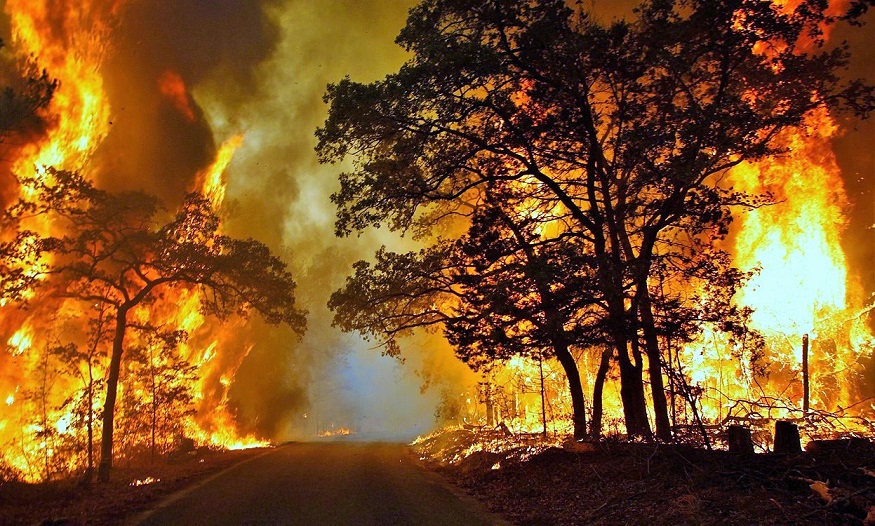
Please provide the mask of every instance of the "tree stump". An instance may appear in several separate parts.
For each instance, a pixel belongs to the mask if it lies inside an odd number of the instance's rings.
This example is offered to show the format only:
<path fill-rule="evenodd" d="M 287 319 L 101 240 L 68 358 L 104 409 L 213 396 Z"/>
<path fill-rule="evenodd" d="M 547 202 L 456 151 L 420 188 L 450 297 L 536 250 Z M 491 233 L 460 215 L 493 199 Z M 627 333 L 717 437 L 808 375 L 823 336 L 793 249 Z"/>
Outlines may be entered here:
<path fill-rule="evenodd" d="M 754 448 L 752 440 L 751 432 L 749 428 L 741 425 L 729 425 L 727 432 L 727 439 L 729 451 L 732 453 L 737 453 L 745 455 L 752 455 L 754 452 Z"/>
<path fill-rule="evenodd" d="M 802 452 L 798 426 L 791 422 L 778 420 L 775 425 L 774 446 L 774 453 L 783 454 L 794 454 Z"/>

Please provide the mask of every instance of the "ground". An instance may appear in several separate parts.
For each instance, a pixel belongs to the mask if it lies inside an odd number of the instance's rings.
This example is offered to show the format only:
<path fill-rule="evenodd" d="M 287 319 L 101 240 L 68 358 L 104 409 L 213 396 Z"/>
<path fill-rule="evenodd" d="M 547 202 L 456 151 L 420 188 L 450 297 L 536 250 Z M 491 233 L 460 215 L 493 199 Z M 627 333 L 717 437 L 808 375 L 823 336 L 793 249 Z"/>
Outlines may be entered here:
<path fill-rule="evenodd" d="M 760 454 L 747 456 L 686 446 L 607 442 L 595 444 L 571 443 L 542 449 L 534 440 L 499 453 L 483 450 L 468 454 L 459 453 L 471 440 L 461 430 L 414 445 L 430 466 L 516 525 L 606 525 L 751 524 L 770 525 L 875 524 L 875 447 L 869 440 L 840 440 L 820 443 L 820 447 L 795 455 Z M 451 454 L 433 454 L 440 450 Z"/>
<path fill-rule="evenodd" d="M 857 439 L 824 443 L 821 447 L 795 455 L 760 454 L 745 456 L 684 446 L 609 442 L 594 444 L 542 442 L 536 436 L 511 443 L 505 438 L 458 430 L 430 437 L 411 447 L 424 464 L 513 523 L 524 525 L 617 524 L 675 525 L 680 524 L 875 524 L 875 446 L 869 440 Z M 146 468 L 117 468 L 111 483 L 84 486 L 73 480 L 34 485 L 0 482 L 0 525 L 27 524 L 118 524 L 170 495 L 240 461 L 262 454 L 264 450 L 218 452 L 203 450 Z M 135 481 L 149 477 L 160 481 L 137 486 Z"/>
<path fill-rule="evenodd" d="M 170 495 L 238 462 L 264 453 L 264 449 L 254 449 L 231 451 L 219 451 L 206 449 L 184 453 L 141 467 L 120 466 L 115 468 L 109 483 L 84 485 L 80 480 L 62 480 L 39 484 L 28 484 L 0 481 L 0 526 L 25 525 L 93 525 L 97 526 L 122 524 L 128 519 Z"/>

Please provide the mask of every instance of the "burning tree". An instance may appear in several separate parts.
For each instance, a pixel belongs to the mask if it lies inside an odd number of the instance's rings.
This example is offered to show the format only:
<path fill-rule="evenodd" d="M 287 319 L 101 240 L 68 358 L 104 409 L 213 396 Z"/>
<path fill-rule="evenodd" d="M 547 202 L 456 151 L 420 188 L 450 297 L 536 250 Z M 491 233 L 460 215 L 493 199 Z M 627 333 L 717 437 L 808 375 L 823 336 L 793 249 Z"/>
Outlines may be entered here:
<path fill-rule="evenodd" d="M 209 199 L 197 194 L 189 194 L 175 215 L 167 214 L 156 198 L 140 192 L 113 194 L 101 190 L 75 172 L 47 169 L 43 174 L 20 181 L 29 192 L 6 210 L 6 222 L 15 226 L 18 233 L 13 241 L 6 244 L 5 264 L 16 272 L 4 273 L 2 283 L 5 296 L 29 300 L 37 287 L 50 297 L 76 300 L 105 309 L 112 326 L 110 359 L 107 374 L 98 480 L 108 481 L 113 457 L 113 436 L 116 399 L 126 335 L 132 327 L 143 327 L 138 321 L 138 310 L 163 300 L 168 289 L 196 288 L 201 291 L 201 310 L 206 314 L 225 317 L 255 309 L 271 324 L 285 323 L 301 335 L 305 326 L 304 313 L 295 307 L 295 283 L 285 264 L 264 245 L 252 239 L 236 239 L 220 234 L 219 219 Z M 35 217 L 52 224 L 54 234 L 41 234 L 27 228 Z M 152 409 L 153 427 L 158 411 Z"/>
<path fill-rule="evenodd" d="M 338 208 L 337 233 L 342 236 L 374 226 L 414 232 L 424 241 L 475 228 L 479 208 L 494 206 L 516 221 L 527 209 L 551 228 L 540 228 L 538 243 L 572 247 L 594 278 L 579 293 L 598 314 L 599 339 L 609 343 L 619 371 L 626 430 L 632 436 L 651 437 L 644 372 L 646 366 L 657 437 L 672 438 L 663 374 L 672 339 L 665 337 L 671 325 L 658 318 L 682 317 L 688 335 L 708 325 L 743 336 L 748 312 L 719 299 L 702 308 L 704 294 L 665 294 L 666 276 L 696 276 L 707 281 L 715 297 L 731 299 L 746 277 L 731 266 L 718 244 L 728 233 L 733 211 L 767 205 L 770 196 L 727 186 L 725 175 L 737 166 L 786 154 L 786 132 L 805 129 L 808 116 L 826 109 L 861 117 L 875 107 L 873 88 L 860 81 L 843 79 L 839 74 L 850 58 L 847 46 L 825 47 L 824 32 L 843 19 L 858 23 L 866 1 L 843 13 L 821 1 L 805 0 L 788 5 L 752 0 L 643 1 L 634 20 L 603 24 L 561 0 L 482 2 L 427 0 L 414 8 L 397 41 L 413 55 L 399 72 L 369 85 L 345 79 L 328 88 L 329 117 L 318 133 L 320 158 L 327 163 L 354 156 L 356 169 L 340 176 L 341 190 L 332 197 Z M 518 190 L 500 202 L 484 202 L 487 187 L 512 184 Z M 543 267 L 553 274 L 545 282 L 560 283 L 568 267 Z M 548 324 L 545 311 L 536 318 L 561 336 L 566 324 Z M 721 262 L 709 269 L 700 260 L 703 250 Z M 708 280 L 708 272 L 724 272 L 728 279 Z M 514 301 L 521 310 L 530 297 L 519 294 Z M 346 324 L 347 328 L 366 330 L 378 326 Z"/>
<path fill-rule="evenodd" d="M 26 65 L 21 73 L 16 72 L 7 86 L 4 87 L 0 96 L 0 144 L 9 134 L 25 132 L 41 120 L 37 114 L 38 110 L 48 105 L 58 85 L 57 81 L 50 78 L 45 70 L 40 71 L 35 64 L 31 62 Z M 5 44 L 0 39 L 0 49 Z M 3 76 L 7 78 L 7 72 L 3 71 Z"/>

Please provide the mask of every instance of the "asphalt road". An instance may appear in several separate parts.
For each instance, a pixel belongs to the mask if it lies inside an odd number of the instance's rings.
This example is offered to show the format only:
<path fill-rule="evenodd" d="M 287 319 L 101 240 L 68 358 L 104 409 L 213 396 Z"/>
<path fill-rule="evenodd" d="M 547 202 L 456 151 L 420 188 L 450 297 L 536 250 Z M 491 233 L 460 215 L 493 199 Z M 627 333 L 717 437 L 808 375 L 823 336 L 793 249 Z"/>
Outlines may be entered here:
<path fill-rule="evenodd" d="M 468 526 L 500 524 L 497 518 L 491 517 L 471 499 L 457 497 L 437 476 L 417 466 L 403 445 L 336 442 L 324 443 L 289 443 L 260 456 L 245 461 L 194 487 L 175 495 L 147 514 L 139 516 L 133 524 L 146 525 L 414 525 Z"/>

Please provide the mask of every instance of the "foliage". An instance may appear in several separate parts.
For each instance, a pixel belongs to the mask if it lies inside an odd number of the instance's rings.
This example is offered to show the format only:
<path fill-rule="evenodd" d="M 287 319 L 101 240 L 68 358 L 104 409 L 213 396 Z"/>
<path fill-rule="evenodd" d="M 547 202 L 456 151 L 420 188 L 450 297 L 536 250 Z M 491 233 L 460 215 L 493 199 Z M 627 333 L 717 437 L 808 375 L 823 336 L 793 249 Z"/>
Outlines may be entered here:
<path fill-rule="evenodd" d="M 29 59 L 20 70 L 11 75 L 2 75 L 8 78 L 9 85 L 0 90 L 0 143 L 4 142 L 8 135 L 24 132 L 40 123 L 39 111 L 48 105 L 58 87 L 58 81 L 50 78 L 46 70 L 39 70 L 34 61 Z M 0 49 L 4 44 L 0 39 Z"/>
<path fill-rule="evenodd" d="M 860 1 L 841 18 L 828 15 L 826 2 L 808 0 L 788 8 L 757 0 L 645 0 L 636 11 L 636 19 L 605 24 L 561 0 L 489 2 L 426 0 L 415 7 L 397 40 L 412 56 L 399 71 L 369 85 L 345 79 L 328 87 L 329 117 L 318 133 L 318 152 L 323 163 L 353 157 L 353 170 L 340 175 L 340 190 L 331 197 L 338 207 L 336 229 L 340 236 L 379 226 L 413 233 L 426 243 L 442 232 L 464 232 L 456 242 L 443 240 L 403 259 L 380 252 L 375 272 L 365 262 L 331 303 L 343 328 L 392 335 L 400 312 L 426 314 L 411 325 L 443 323 L 457 328 L 455 343 L 482 355 L 502 346 L 514 353 L 537 352 L 539 311 L 555 310 L 552 324 L 542 326 L 549 339 L 610 344 L 620 371 L 626 426 L 630 435 L 650 436 L 642 370 L 647 363 L 659 438 L 671 438 L 663 388 L 664 335 L 673 328 L 689 339 L 709 323 L 745 338 L 745 312 L 732 307 L 731 298 L 746 276 L 733 269 L 714 244 L 727 234 L 733 209 L 768 205 L 771 196 L 745 195 L 725 185 L 723 175 L 737 164 L 782 154 L 786 147 L 778 139 L 783 130 L 801 127 L 810 111 L 822 108 L 864 117 L 875 107 L 873 86 L 838 75 L 850 60 L 847 46 L 824 47 L 823 30 L 841 19 L 858 20 L 866 5 Z M 708 306 L 659 288 L 660 275 L 707 280 L 712 295 Z M 457 281 L 450 288 L 430 272 L 446 276 L 453 267 Z M 356 298 L 352 292 L 394 291 Z M 357 319 L 355 309 L 375 309 Z M 530 287 L 540 284 L 537 303 Z M 453 295 L 446 309 L 437 302 Z"/>
<path fill-rule="evenodd" d="M 165 299 L 164 293 L 173 288 L 196 288 L 201 291 L 201 310 L 206 314 L 224 317 L 256 310 L 271 324 L 284 323 L 300 334 L 305 326 L 304 313 L 295 307 L 295 283 L 284 262 L 258 241 L 232 238 L 221 234 L 219 218 L 206 197 L 190 193 L 175 214 L 169 215 L 155 197 L 139 192 L 115 194 L 98 189 L 78 173 L 47 168 L 44 172 L 19 181 L 27 196 L 12 204 L 5 213 L 5 222 L 17 232 L 13 240 L 4 245 L 4 265 L 11 270 L 0 279 L 4 297 L 26 302 L 35 286 L 56 298 L 80 301 L 108 309 L 108 318 L 112 320 L 110 361 L 108 366 L 99 477 L 106 481 L 111 466 L 114 410 L 126 334 L 131 326 L 129 315 L 134 310 Z"/>

